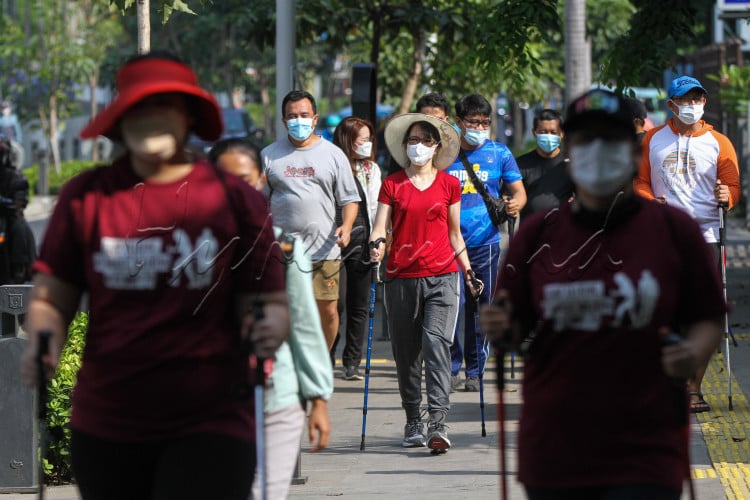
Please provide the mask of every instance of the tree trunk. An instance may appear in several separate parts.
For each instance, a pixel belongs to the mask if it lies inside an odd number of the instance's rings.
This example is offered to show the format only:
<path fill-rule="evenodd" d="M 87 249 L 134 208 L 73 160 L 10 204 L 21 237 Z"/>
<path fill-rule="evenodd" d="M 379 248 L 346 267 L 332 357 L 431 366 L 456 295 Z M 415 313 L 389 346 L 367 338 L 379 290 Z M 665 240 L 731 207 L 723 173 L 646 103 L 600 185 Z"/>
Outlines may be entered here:
<path fill-rule="evenodd" d="M 370 56 L 370 62 L 376 65 L 376 69 L 378 63 L 380 42 L 382 34 L 382 21 L 383 17 L 382 12 L 382 6 L 379 4 L 376 10 L 376 15 L 371 16 L 373 23 L 373 32 Z"/>
<path fill-rule="evenodd" d="M 96 116 L 98 110 L 97 95 L 97 88 L 99 71 L 95 70 L 93 74 L 89 78 L 90 104 L 90 115 L 92 119 L 95 115 Z M 92 162 L 99 162 L 99 152 L 97 139 L 93 139 L 92 143 L 91 158 Z"/>
<path fill-rule="evenodd" d="M 566 56 L 565 73 L 566 79 L 565 96 L 566 104 L 576 97 L 589 89 L 591 84 L 591 47 L 586 38 L 585 25 L 585 0 L 566 0 L 565 5 L 566 13 L 565 40 Z"/>
<path fill-rule="evenodd" d="M 398 113 L 399 114 L 407 113 L 411 106 L 419 81 L 423 68 L 423 61 L 425 57 L 426 45 L 426 33 L 420 29 L 416 36 L 413 57 L 412 68 L 405 84 Z"/>
<path fill-rule="evenodd" d="M 138 49 L 138 54 L 144 54 L 150 52 L 150 40 L 151 36 L 150 21 L 150 0 L 137 0 L 137 27 Z"/>
<path fill-rule="evenodd" d="M 59 137 L 58 114 L 57 115 L 58 107 L 57 96 L 53 93 L 50 97 L 49 102 L 49 126 L 50 150 L 52 155 L 53 163 L 56 172 L 60 174 L 61 168 L 61 162 L 59 146 Z"/>

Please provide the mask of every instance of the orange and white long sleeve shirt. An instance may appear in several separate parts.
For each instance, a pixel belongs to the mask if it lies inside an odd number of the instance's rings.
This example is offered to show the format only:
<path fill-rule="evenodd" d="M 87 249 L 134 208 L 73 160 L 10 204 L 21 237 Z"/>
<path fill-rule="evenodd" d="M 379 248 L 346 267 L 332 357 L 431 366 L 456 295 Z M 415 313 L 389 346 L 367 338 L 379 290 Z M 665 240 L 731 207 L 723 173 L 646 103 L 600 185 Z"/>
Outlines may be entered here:
<path fill-rule="evenodd" d="M 697 221 L 707 242 L 714 243 L 719 241 L 719 212 L 714 190 L 717 179 L 730 188 L 729 209 L 740 199 L 741 187 L 737 156 L 733 145 L 726 136 L 714 130 L 712 126 L 701 120 L 701 130 L 691 135 L 681 135 L 674 126 L 672 117 L 667 123 L 648 132 L 642 143 L 642 156 L 634 186 L 636 193 L 648 199 L 664 197 L 668 204 L 685 210 Z"/>

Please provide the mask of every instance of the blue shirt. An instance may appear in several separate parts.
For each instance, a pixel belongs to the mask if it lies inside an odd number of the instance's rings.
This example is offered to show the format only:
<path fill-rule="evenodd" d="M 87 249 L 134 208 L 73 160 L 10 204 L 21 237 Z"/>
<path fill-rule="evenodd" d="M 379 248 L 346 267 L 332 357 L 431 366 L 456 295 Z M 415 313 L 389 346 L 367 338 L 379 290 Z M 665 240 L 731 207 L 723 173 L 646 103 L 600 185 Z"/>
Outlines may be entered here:
<path fill-rule="evenodd" d="M 467 247 L 478 247 L 496 243 L 500 241 L 500 236 L 498 231 L 491 221 L 481 195 L 477 192 L 459 156 L 446 172 L 458 178 L 462 187 L 460 224 L 463 238 Z M 501 182 L 508 184 L 522 180 L 522 175 L 510 150 L 503 144 L 488 140 L 477 149 L 470 151 L 464 151 L 478 178 L 485 186 L 489 194 L 495 197 L 499 197 Z"/>

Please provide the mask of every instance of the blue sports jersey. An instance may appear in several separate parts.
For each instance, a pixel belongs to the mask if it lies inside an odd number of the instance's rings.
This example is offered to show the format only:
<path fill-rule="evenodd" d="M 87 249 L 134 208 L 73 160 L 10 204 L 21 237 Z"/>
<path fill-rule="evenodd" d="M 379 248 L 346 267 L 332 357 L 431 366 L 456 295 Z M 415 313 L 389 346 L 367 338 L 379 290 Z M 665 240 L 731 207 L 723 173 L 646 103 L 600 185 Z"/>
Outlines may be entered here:
<path fill-rule="evenodd" d="M 461 208 L 461 231 L 467 247 L 477 247 L 500 242 L 500 236 L 498 231 L 491 221 L 481 195 L 477 192 L 459 156 L 446 172 L 458 178 L 462 185 Z M 485 186 L 489 194 L 495 197 L 499 196 L 501 181 L 508 184 L 522 180 L 522 175 L 510 150 L 503 144 L 488 140 L 480 147 L 471 151 L 464 151 L 478 178 Z"/>

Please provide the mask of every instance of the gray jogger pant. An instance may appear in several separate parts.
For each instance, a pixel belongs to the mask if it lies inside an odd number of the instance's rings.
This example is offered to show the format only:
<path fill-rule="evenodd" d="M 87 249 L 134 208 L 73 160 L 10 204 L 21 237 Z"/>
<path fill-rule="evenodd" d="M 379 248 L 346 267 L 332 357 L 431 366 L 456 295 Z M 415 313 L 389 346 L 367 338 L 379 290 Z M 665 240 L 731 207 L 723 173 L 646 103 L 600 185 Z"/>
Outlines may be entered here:
<path fill-rule="evenodd" d="M 424 364 L 428 408 L 430 420 L 442 422 L 450 407 L 449 399 L 451 368 L 450 350 L 459 310 L 459 272 L 421 278 L 396 278 L 385 281 L 385 304 L 402 405 L 406 413 L 407 421 L 418 418 L 421 401 L 422 363 Z"/>

